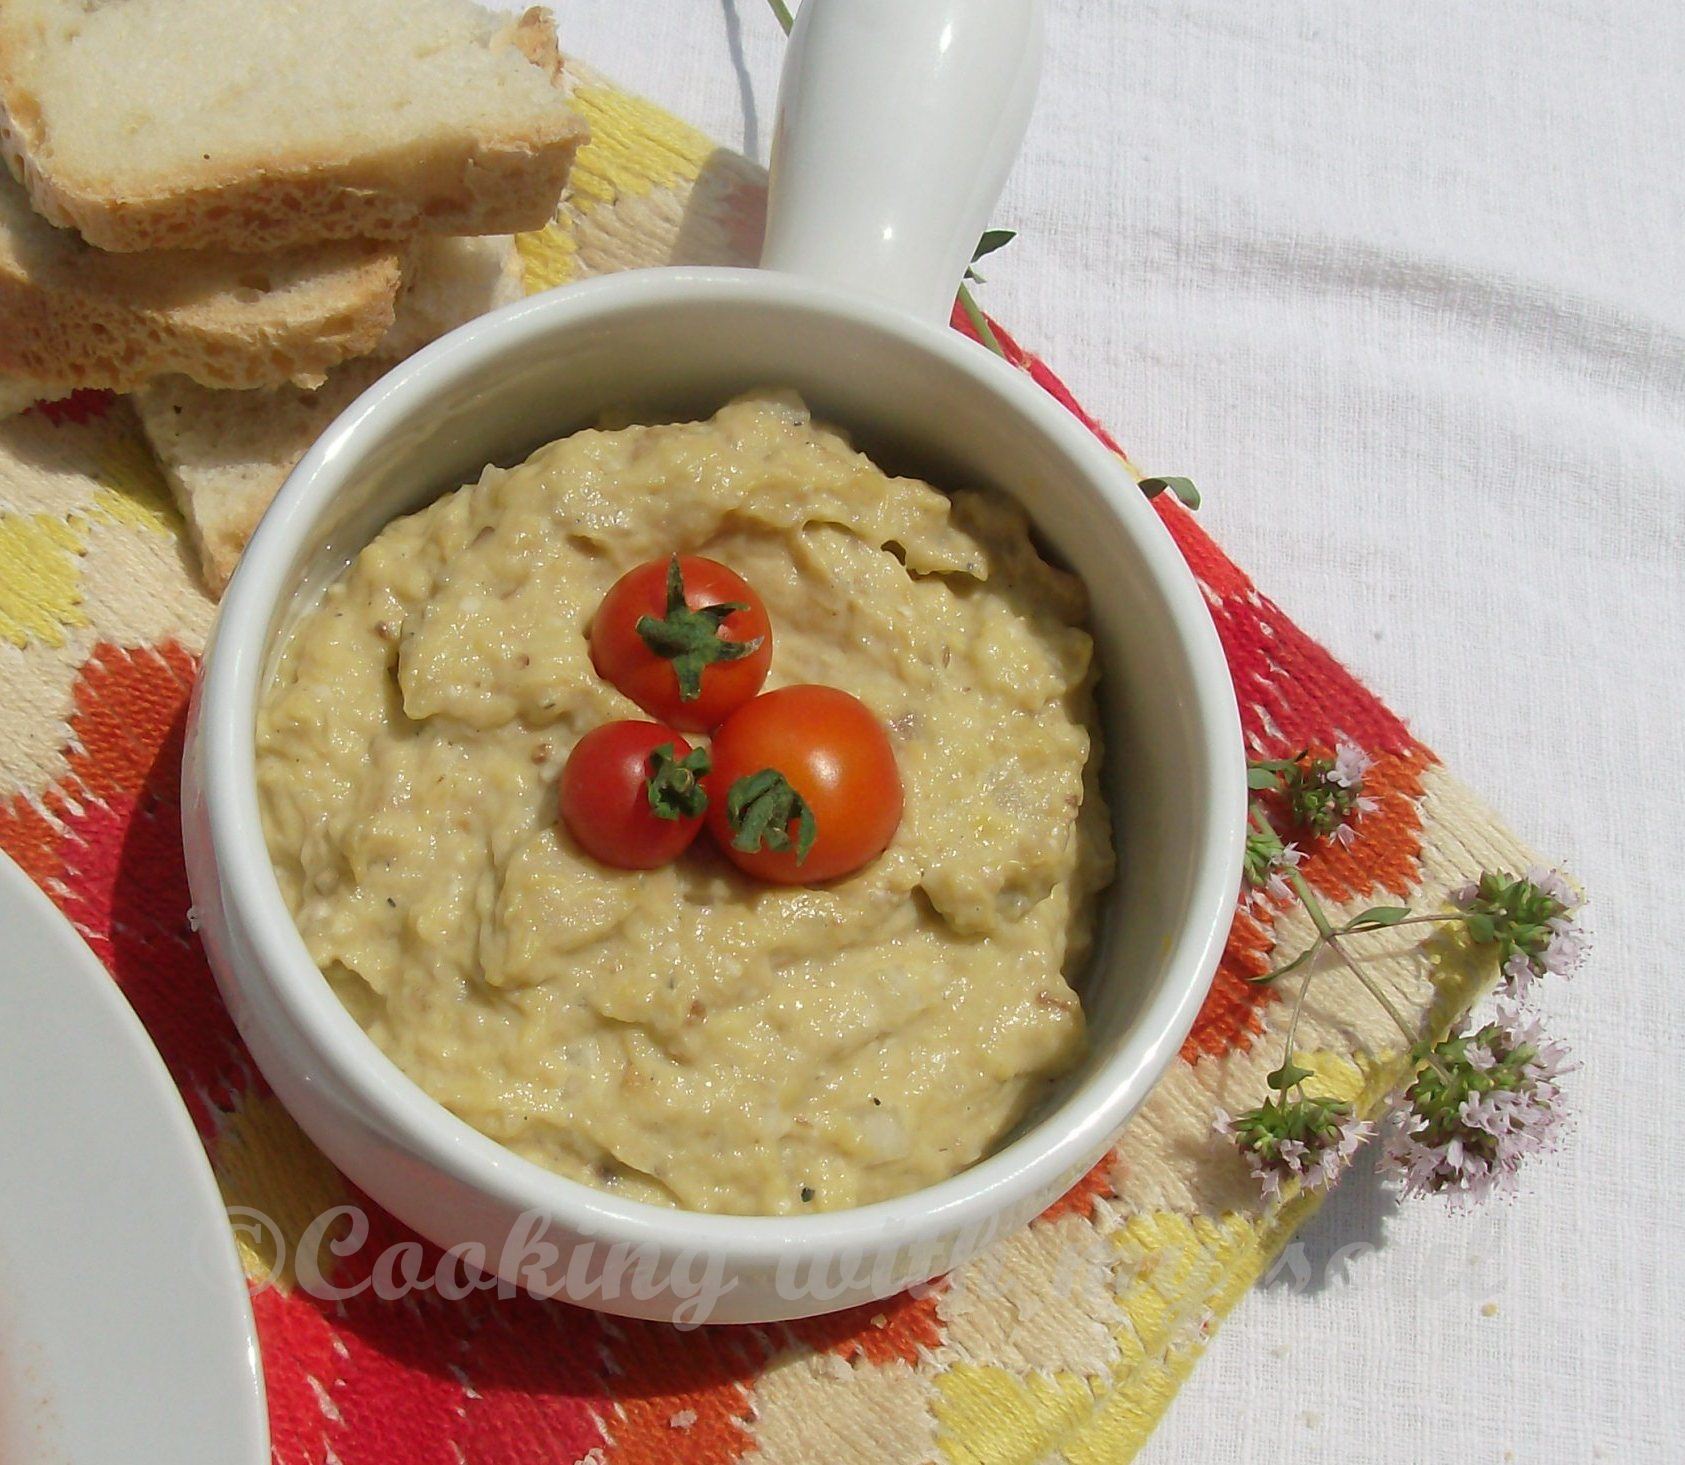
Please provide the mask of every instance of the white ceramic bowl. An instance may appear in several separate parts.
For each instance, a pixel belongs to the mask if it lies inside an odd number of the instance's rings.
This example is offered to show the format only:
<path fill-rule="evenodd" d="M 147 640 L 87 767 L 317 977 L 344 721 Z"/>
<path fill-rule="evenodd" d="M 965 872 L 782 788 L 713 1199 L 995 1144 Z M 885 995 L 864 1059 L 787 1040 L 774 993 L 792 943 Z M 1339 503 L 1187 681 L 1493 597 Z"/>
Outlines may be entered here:
<path fill-rule="evenodd" d="M 630 1315 L 693 1321 L 766 1320 L 817 1313 L 888 1295 L 946 1270 L 1044 1207 L 1100 1157 L 1178 1049 L 1206 992 L 1228 928 L 1238 880 L 1245 802 L 1243 757 L 1233 693 L 1207 608 L 1166 531 L 1116 459 L 1025 375 L 928 317 L 949 290 L 1005 170 L 975 153 L 1020 136 L 1040 19 L 1032 0 L 807 0 L 793 46 L 775 153 L 770 257 L 787 270 L 670 269 L 619 274 L 540 295 L 461 328 L 394 370 L 342 415 L 296 470 L 258 531 L 225 598 L 196 695 L 184 770 L 187 862 L 204 945 L 236 1023 L 274 1089 L 311 1138 L 364 1190 L 418 1230 L 527 1289 Z M 904 1197 L 841 1212 L 791 1218 L 712 1216 L 628 1202 L 551 1174 L 485 1138 L 430 1099 L 377 1049 L 328 989 L 288 915 L 264 848 L 254 774 L 255 712 L 279 642 L 295 615 L 386 522 L 617 407 L 704 416 L 738 391 L 789 385 L 891 470 L 915 471 L 941 485 L 993 483 L 1024 503 L 1045 546 L 1087 581 L 1100 663 L 1106 776 L 1122 871 L 1102 902 L 1102 938 L 1081 984 L 1093 1044 L 1087 1060 L 1003 1148 L 959 1175 Z M 889 88 L 925 106 L 932 88 L 962 113 L 978 86 L 999 115 L 1018 109 L 988 145 L 965 141 L 963 127 L 925 120 L 973 162 L 963 176 L 973 199 L 941 198 L 915 167 L 882 208 L 827 222 L 825 197 L 796 208 L 791 169 L 848 168 L 825 103 L 884 65 L 883 48 L 927 58 L 923 83 Z M 847 248 L 828 266 L 814 261 L 841 236 L 880 250 L 871 271 Z"/>

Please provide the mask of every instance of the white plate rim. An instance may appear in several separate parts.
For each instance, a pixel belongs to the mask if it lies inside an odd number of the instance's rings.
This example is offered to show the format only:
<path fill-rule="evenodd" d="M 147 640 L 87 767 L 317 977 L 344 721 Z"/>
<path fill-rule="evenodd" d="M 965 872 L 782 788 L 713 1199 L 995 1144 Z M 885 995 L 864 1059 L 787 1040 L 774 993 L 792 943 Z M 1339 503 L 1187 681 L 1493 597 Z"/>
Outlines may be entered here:
<path fill-rule="evenodd" d="M 186 1402 L 180 1440 L 149 1438 L 142 1457 L 122 1415 L 94 1419 L 84 1407 L 69 1422 L 57 1399 L 62 1382 L 51 1361 L 53 1349 L 75 1339 L 77 1323 L 66 1320 L 62 1337 L 44 1339 L 28 1326 L 27 1280 L 12 1300 L 0 1295 L 0 1322 L 11 1323 L 12 1303 L 26 1316 L 22 1327 L 6 1327 L 6 1355 L 0 1355 L 0 1395 L 45 1393 L 48 1416 L 34 1439 L 52 1465 L 155 1460 L 161 1465 L 267 1465 L 271 1457 L 263 1376 L 249 1293 L 221 1194 L 196 1128 L 164 1061 L 114 979 L 59 909 L 9 857 L 0 852 L 0 928 L 7 936 L 0 982 L 20 981 L 24 995 L 13 1007 L 26 1012 L 49 980 L 62 995 L 62 1010 L 87 1024 L 85 1031 L 101 1062 L 101 1084 L 121 1088 L 157 1143 L 146 1161 L 179 1205 L 168 1226 L 157 1218 L 118 1227 L 111 1254 L 88 1259 L 88 1271 L 109 1277 L 124 1260 L 200 1268 L 203 1285 L 169 1317 L 131 1318 L 126 1326 L 158 1366 L 143 1377 Z M 202 1352 L 219 1361 L 220 1375 L 179 1380 L 174 1367 L 183 1355 L 183 1329 L 198 1330 Z M 105 1286 L 105 1304 L 90 1325 L 104 1331 L 123 1326 L 124 1288 Z M 44 1147 L 39 1133 L 30 1138 L 0 1136 L 0 1156 L 16 1157 Z M 23 1383 L 3 1376 L 11 1366 L 45 1369 L 46 1377 Z M 89 1454 L 96 1436 L 120 1442 L 121 1454 Z M 111 1198 L 108 1173 L 90 1177 L 108 1213 Z M 21 1271 L 14 1254 L 3 1257 L 7 1281 L 16 1286 Z M 27 1449 L 31 1436 L 0 1434 L 0 1455 L 8 1443 Z M 94 1400 L 100 1400 L 100 1375 L 81 1382 Z M 106 1378 L 106 1389 L 136 1389 L 135 1381 Z M 9 1251 L 18 1243 L 14 1233 L 0 1236 Z M 0 993 L 0 1011 L 18 989 Z M 0 1071 L 0 1101 L 5 1100 L 6 1078 Z M 40 957 L 28 972 L 20 958 Z M 7 1200 L 0 1194 L 0 1221 L 6 1217 Z M 69 1307 L 48 1312 L 62 1318 Z"/>

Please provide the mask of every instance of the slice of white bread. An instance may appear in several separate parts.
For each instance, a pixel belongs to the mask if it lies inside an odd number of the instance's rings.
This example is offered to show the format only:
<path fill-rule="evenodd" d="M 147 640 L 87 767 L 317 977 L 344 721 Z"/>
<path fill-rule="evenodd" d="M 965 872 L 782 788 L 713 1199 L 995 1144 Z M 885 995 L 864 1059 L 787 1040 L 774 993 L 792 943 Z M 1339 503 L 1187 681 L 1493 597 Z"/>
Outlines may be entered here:
<path fill-rule="evenodd" d="M 184 516 L 207 588 L 219 598 L 260 518 L 292 468 L 339 413 L 391 365 L 387 362 L 366 357 L 337 367 L 314 392 L 290 386 L 235 392 L 206 389 L 182 377 L 166 377 L 141 390 L 132 399 L 146 436 Z"/>
<path fill-rule="evenodd" d="M 74 231 L 53 227 L 32 210 L 22 188 L 0 170 L 0 373 L 80 386 L 128 390 L 164 373 L 183 373 L 206 385 L 244 389 L 289 381 L 316 385 L 337 362 L 369 352 L 392 326 L 409 250 L 374 241 L 337 241 L 258 256 L 203 250 L 117 255 L 91 248 Z"/>
<path fill-rule="evenodd" d="M 0 0 L 0 147 L 41 213 L 109 251 L 218 247 L 254 252 L 328 239 L 508 233 L 549 223 L 585 128 L 567 105 L 552 16 L 538 7 L 518 18 L 490 13 L 468 0 Z"/>
<path fill-rule="evenodd" d="M 420 241 L 410 283 L 401 295 L 393 326 L 376 345 L 373 355 L 389 364 L 406 357 L 462 323 L 524 296 L 522 262 L 512 237 L 504 235 L 457 238 L 428 237 Z"/>
<path fill-rule="evenodd" d="M 374 356 L 340 365 L 316 392 L 284 387 L 255 391 L 213 391 L 178 376 L 163 379 L 137 393 L 133 400 L 142 425 L 187 521 L 207 586 L 219 597 L 258 521 L 292 468 L 339 413 L 394 362 L 459 324 L 522 295 L 520 259 L 511 239 L 500 237 L 426 240 L 416 264 L 414 284 L 400 302 L 397 322 Z"/>

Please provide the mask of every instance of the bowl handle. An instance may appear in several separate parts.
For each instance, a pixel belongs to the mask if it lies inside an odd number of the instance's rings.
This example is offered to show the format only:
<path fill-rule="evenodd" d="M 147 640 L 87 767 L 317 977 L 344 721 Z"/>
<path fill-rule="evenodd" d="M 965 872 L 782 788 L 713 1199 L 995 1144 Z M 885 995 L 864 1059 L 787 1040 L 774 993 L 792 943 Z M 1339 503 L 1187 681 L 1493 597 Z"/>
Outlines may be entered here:
<path fill-rule="evenodd" d="M 796 20 L 783 70 L 772 150 L 769 213 L 761 266 L 807 276 L 890 302 L 927 319 L 946 322 L 958 286 L 1020 146 L 1034 99 L 1042 49 L 1042 0 L 804 0 Z"/>

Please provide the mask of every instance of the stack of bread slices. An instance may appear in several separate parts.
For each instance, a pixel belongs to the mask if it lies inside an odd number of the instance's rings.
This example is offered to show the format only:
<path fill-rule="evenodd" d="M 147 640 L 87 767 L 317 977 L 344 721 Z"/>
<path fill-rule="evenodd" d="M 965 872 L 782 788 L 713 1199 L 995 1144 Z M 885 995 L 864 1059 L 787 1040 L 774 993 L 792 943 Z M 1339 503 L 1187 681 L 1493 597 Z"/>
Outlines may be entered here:
<path fill-rule="evenodd" d="M 220 594 L 258 518 L 292 466 L 335 415 L 388 366 L 445 331 L 522 293 L 513 233 L 549 223 L 586 130 L 568 105 L 553 21 L 546 10 L 499 16 L 467 0 L 0 0 L 0 294 L 0 416 L 88 387 L 127 393 L 191 528 L 208 586 Z"/>

